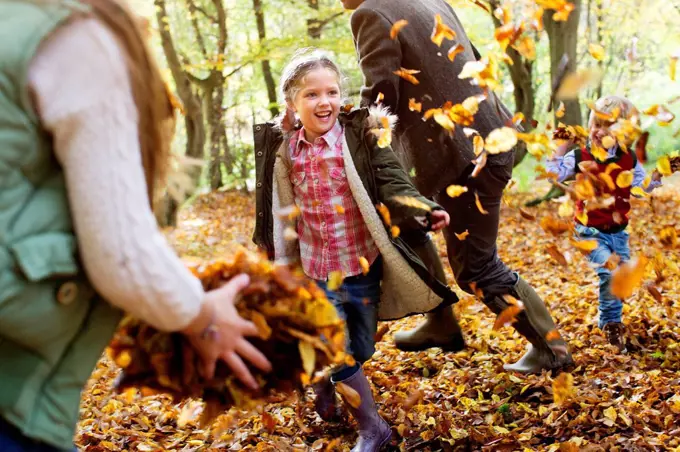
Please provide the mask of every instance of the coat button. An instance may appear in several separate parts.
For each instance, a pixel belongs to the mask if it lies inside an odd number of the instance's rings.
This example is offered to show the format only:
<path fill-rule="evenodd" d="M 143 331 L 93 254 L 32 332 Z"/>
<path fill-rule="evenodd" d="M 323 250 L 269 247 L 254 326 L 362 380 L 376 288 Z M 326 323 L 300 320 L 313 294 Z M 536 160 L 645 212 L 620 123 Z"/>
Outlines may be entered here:
<path fill-rule="evenodd" d="M 263 217 L 263 212 L 259 212 L 258 215 L 259 217 Z"/>
<path fill-rule="evenodd" d="M 259 126 L 257 126 L 254 128 L 258 131 L 261 130 L 261 126 L 257 125 Z"/>
<path fill-rule="evenodd" d="M 256 187 L 262 187 L 262 183 L 260 182 L 259 181 L 256 185 L 258 186 Z"/>
<path fill-rule="evenodd" d="M 257 156 L 261 157 L 263 154 L 263 152 L 262 151 L 258 151 L 257 154 Z"/>
<path fill-rule="evenodd" d="M 59 287 L 56 298 L 59 303 L 63 305 L 68 306 L 76 300 L 78 293 L 78 289 L 77 285 L 73 282 L 66 282 Z"/>

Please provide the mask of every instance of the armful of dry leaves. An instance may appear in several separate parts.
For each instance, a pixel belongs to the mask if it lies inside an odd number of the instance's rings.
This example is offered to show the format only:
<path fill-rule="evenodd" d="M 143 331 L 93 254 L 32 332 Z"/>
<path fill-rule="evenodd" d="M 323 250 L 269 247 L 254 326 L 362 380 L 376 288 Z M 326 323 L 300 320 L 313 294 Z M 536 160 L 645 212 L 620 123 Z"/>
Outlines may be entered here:
<path fill-rule="evenodd" d="M 146 393 L 163 393 L 171 395 L 177 403 L 187 398 L 202 398 L 206 404 L 203 421 L 207 422 L 220 412 L 232 407 L 247 409 L 256 407 L 278 393 L 291 395 L 295 390 L 310 382 L 312 375 L 330 364 L 344 362 L 344 324 L 322 290 L 303 275 L 301 271 L 285 266 L 273 264 L 259 255 L 242 250 L 237 253 L 232 261 L 221 260 L 190 268 L 201 280 L 205 290 L 215 289 L 240 272 L 250 275 L 250 285 L 242 291 L 236 305 L 241 316 L 255 323 L 261 336 L 250 340 L 272 363 L 273 371 L 265 374 L 253 367 L 249 368 L 260 384 L 258 392 L 248 389 L 235 378 L 224 363 L 219 362 L 214 379 L 207 381 L 199 373 L 199 357 L 183 334 L 162 332 L 135 319 L 128 318 L 124 320 L 109 347 L 109 355 L 123 370 L 115 385 L 115 390 L 121 392 L 130 387 L 144 389 Z"/>

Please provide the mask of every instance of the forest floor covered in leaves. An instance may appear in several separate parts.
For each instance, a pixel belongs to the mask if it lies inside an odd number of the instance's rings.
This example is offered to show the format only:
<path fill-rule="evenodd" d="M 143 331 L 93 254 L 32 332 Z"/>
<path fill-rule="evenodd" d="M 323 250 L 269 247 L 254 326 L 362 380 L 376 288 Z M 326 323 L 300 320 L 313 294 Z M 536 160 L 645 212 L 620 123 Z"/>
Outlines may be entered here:
<path fill-rule="evenodd" d="M 547 202 L 536 208 L 526 208 L 523 216 L 518 208 L 530 197 L 526 194 L 510 194 L 503 208 L 499 242 L 500 255 L 510 267 L 520 272 L 545 299 L 563 337 L 568 340 L 577 365 L 569 377 L 546 374 L 527 376 L 505 373 L 502 364 L 519 359 L 526 343 L 510 326 L 493 332 L 495 316 L 473 297 L 462 293 L 456 308 L 468 345 L 467 350 L 454 354 L 435 349 L 419 353 L 399 352 L 392 344 L 392 332 L 416 325 L 423 318 L 419 316 L 385 324 L 389 329 L 379 342 L 374 357 L 365 367 L 384 418 L 393 426 L 393 437 L 388 450 L 546 450 L 550 451 L 603 450 L 680 450 L 680 296 L 680 245 L 663 245 L 660 232 L 680 227 L 680 190 L 671 183 L 649 198 L 633 201 L 631 232 L 631 256 L 643 254 L 650 260 L 643 285 L 624 304 L 624 321 L 636 349 L 624 355 L 617 354 L 597 327 L 597 278 L 584 256 L 570 244 L 568 236 L 555 237 L 542 230 L 538 222 L 546 215 L 557 215 L 558 202 Z M 177 405 L 162 396 L 144 397 L 134 390 L 115 396 L 110 390 L 118 371 L 110 361 L 102 358 L 85 391 L 76 441 L 81 450 L 221 450 L 298 451 L 350 450 L 356 437 L 351 419 L 328 425 L 315 415 L 310 392 L 302 400 L 281 400 L 256 413 L 226 412 L 209 429 L 197 426 L 198 401 Z M 182 211 L 178 228 L 167 235 L 180 254 L 188 259 L 206 259 L 228 255 L 239 245 L 254 249 L 250 239 L 254 222 L 254 198 L 230 191 L 202 196 Z M 440 233 L 436 236 L 443 259 L 447 253 Z M 660 271 L 666 280 L 655 282 Z M 554 244 L 552 255 L 545 250 Z"/>

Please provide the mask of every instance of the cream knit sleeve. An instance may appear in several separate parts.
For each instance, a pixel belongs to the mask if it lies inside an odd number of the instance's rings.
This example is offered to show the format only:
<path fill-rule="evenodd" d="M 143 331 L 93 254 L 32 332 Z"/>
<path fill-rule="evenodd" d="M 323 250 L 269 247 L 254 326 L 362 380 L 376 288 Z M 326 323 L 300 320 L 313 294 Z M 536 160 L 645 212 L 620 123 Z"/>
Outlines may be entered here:
<path fill-rule="evenodd" d="M 97 291 L 112 304 L 162 330 L 172 331 L 184 328 L 198 315 L 204 294 L 201 284 L 185 267 L 160 232 L 149 205 L 138 140 L 138 117 L 131 90 L 124 54 L 115 37 L 104 25 L 94 19 L 77 19 L 57 31 L 41 46 L 29 69 L 29 85 L 35 96 L 35 103 L 43 125 L 53 136 L 56 156 L 63 167 L 80 251 L 86 271 Z"/>

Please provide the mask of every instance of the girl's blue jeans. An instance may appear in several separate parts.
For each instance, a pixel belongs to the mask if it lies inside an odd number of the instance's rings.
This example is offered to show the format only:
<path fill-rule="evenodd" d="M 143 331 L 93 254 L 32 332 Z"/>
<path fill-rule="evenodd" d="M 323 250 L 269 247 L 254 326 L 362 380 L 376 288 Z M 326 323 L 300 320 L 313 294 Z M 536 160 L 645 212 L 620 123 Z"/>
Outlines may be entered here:
<path fill-rule="evenodd" d="M 377 330 L 378 304 L 380 300 L 382 273 L 382 259 L 378 257 L 366 275 L 362 274 L 346 278 L 340 288 L 334 291 L 328 290 L 326 281 L 317 281 L 318 286 L 325 291 L 327 297 L 334 305 L 339 315 L 346 323 L 346 349 L 360 365 L 371 358 L 375 350 L 375 335 Z M 332 373 L 337 374 L 346 368 L 342 366 Z"/>
<path fill-rule="evenodd" d="M 622 300 L 612 295 L 610 289 L 612 272 L 604 266 L 613 253 L 617 254 L 621 259 L 621 263 L 630 260 L 629 235 L 625 230 L 619 232 L 611 233 L 604 232 L 592 227 L 588 227 L 578 224 L 576 226 L 576 235 L 580 238 L 598 241 L 598 247 L 588 255 L 588 259 L 595 269 L 599 278 L 599 327 L 602 328 L 608 323 L 617 322 L 622 322 Z"/>

